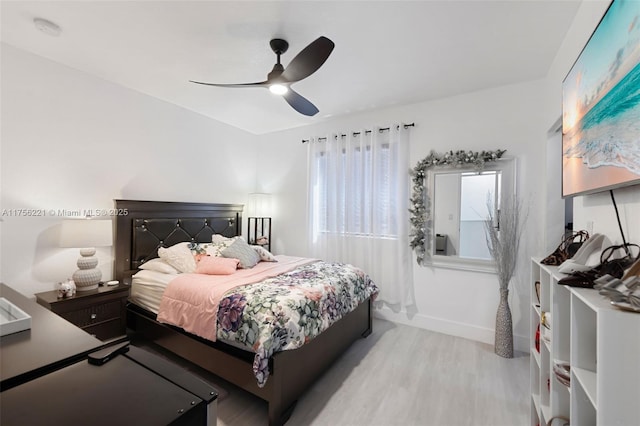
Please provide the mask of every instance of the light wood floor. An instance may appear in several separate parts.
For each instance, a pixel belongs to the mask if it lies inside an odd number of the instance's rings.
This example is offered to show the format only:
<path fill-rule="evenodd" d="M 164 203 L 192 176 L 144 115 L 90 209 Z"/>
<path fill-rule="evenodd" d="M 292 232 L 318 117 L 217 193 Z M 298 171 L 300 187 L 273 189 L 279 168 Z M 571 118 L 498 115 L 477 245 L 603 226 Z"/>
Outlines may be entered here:
<path fill-rule="evenodd" d="M 357 341 L 298 402 L 287 426 L 341 426 L 373 425 L 388 426 L 398 425 L 407 426 L 417 425 L 450 426 L 466 425 L 481 426 L 511 426 L 528 424 L 529 415 L 529 357 L 525 354 L 517 354 L 515 359 L 504 359 L 494 354 L 493 346 L 381 320 L 374 320 L 374 331 L 368 338 Z M 218 406 L 218 426 L 242 426 L 265 425 L 267 416 L 266 403 L 234 386 L 193 366 L 186 367 L 220 389 L 221 395 Z"/>

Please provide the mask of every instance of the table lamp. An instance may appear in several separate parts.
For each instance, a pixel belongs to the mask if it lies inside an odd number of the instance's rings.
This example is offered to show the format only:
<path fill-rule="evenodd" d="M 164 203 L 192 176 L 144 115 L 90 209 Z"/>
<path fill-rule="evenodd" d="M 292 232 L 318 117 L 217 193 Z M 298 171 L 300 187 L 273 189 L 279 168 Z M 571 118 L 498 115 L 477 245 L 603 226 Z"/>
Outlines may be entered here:
<path fill-rule="evenodd" d="M 249 196 L 247 209 L 250 217 L 265 218 L 271 216 L 271 194 L 263 193 L 250 193 Z"/>
<path fill-rule="evenodd" d="M 77 291 L 85 291 L 97 289 L 102 277 L 102 271 L 97 268 L 98 264 L 98 259 L 94 256 L 96 252 L 95 247 L 108 246 L 112 246 L 112 221 L 87 218 L 85 219 L 71 219 L 63 221 L 61 230 L 60 241 L 60 247 L 76 248 L 80 248 L 81 257 L 78 258 L 77 265 L 79 269 L 74 272 L 72 278 L 76 285 Z"/>

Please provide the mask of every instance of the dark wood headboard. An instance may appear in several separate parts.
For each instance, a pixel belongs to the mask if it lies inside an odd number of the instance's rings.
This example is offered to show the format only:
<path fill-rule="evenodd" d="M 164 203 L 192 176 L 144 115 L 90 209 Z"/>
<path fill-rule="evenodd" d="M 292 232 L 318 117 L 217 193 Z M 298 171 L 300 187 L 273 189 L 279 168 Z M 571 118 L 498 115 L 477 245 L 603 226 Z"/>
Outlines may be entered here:
<path fill-rule="evenodd" d="M 125 280 L 138 271 L 139 265 L 157 256 L 158 247 L 167 247 L 183 241 L 210 242 L 212 234 L 221 234 L 229 237 L 241 235 L 243 204 L 237 204 L 141 201 L 129 200 L 114 200 L 117 213 L 115 223 L 115 254 L 114 277 L 118 280 Z"/>

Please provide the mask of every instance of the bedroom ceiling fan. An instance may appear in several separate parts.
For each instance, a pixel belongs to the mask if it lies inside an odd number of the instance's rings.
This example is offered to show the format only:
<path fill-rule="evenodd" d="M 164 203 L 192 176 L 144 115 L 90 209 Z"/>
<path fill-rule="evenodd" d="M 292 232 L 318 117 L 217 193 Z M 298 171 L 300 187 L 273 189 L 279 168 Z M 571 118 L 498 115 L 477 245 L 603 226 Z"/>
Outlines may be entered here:
<path fill-rule="evenodd" d="M 270 44 L 271 48 L 277 56 L 277 62 L 265 81 L 252 83 L 226 84 L 209 83 L 190 80 L 191 83 L 220 87 L 242 88 L 253 87 L 262 87 L 269 88 L 271 92 L 282 96 L 290 106 L 303 115 L 312 116 L 320 111 L 308 100 L 290 87 L 294 83 L 300 81 L 308 77 L 318 70 L 330 55 L 335 45 L 330 39 L 321 36 L 307 46 L 294 57 L 286 68 L 280 63 L 280 56 L 286 52 L 289 46 L 288 41 L 281 39 L 271 39 Z"/>

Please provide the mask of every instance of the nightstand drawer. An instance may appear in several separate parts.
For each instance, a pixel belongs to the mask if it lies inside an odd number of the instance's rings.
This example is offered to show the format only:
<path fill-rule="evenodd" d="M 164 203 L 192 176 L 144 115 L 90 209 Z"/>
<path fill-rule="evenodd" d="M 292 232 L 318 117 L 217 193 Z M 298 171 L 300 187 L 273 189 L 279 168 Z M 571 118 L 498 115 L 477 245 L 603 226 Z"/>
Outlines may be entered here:
<path fill-rule="evenodd" d="M 91 325 L 83 328 L 84 331 L 92 335 L 101 340 L 105 340 L 117 336 L 124 335 L 126 332 L 125 324 L 119 317 L 117 319 L 95 325 Z"/>
<path fill-rule="evenodd" d="M 113 301 L 98 305 L 91 306 L 78 310 L 61 313 L 59 314 L 64 318 L 80 327 L 84 327 L 90 325 L 114 319 L 119 319 L 121 315 L 121 308 L 122 304 L 120 300 Z"/>

